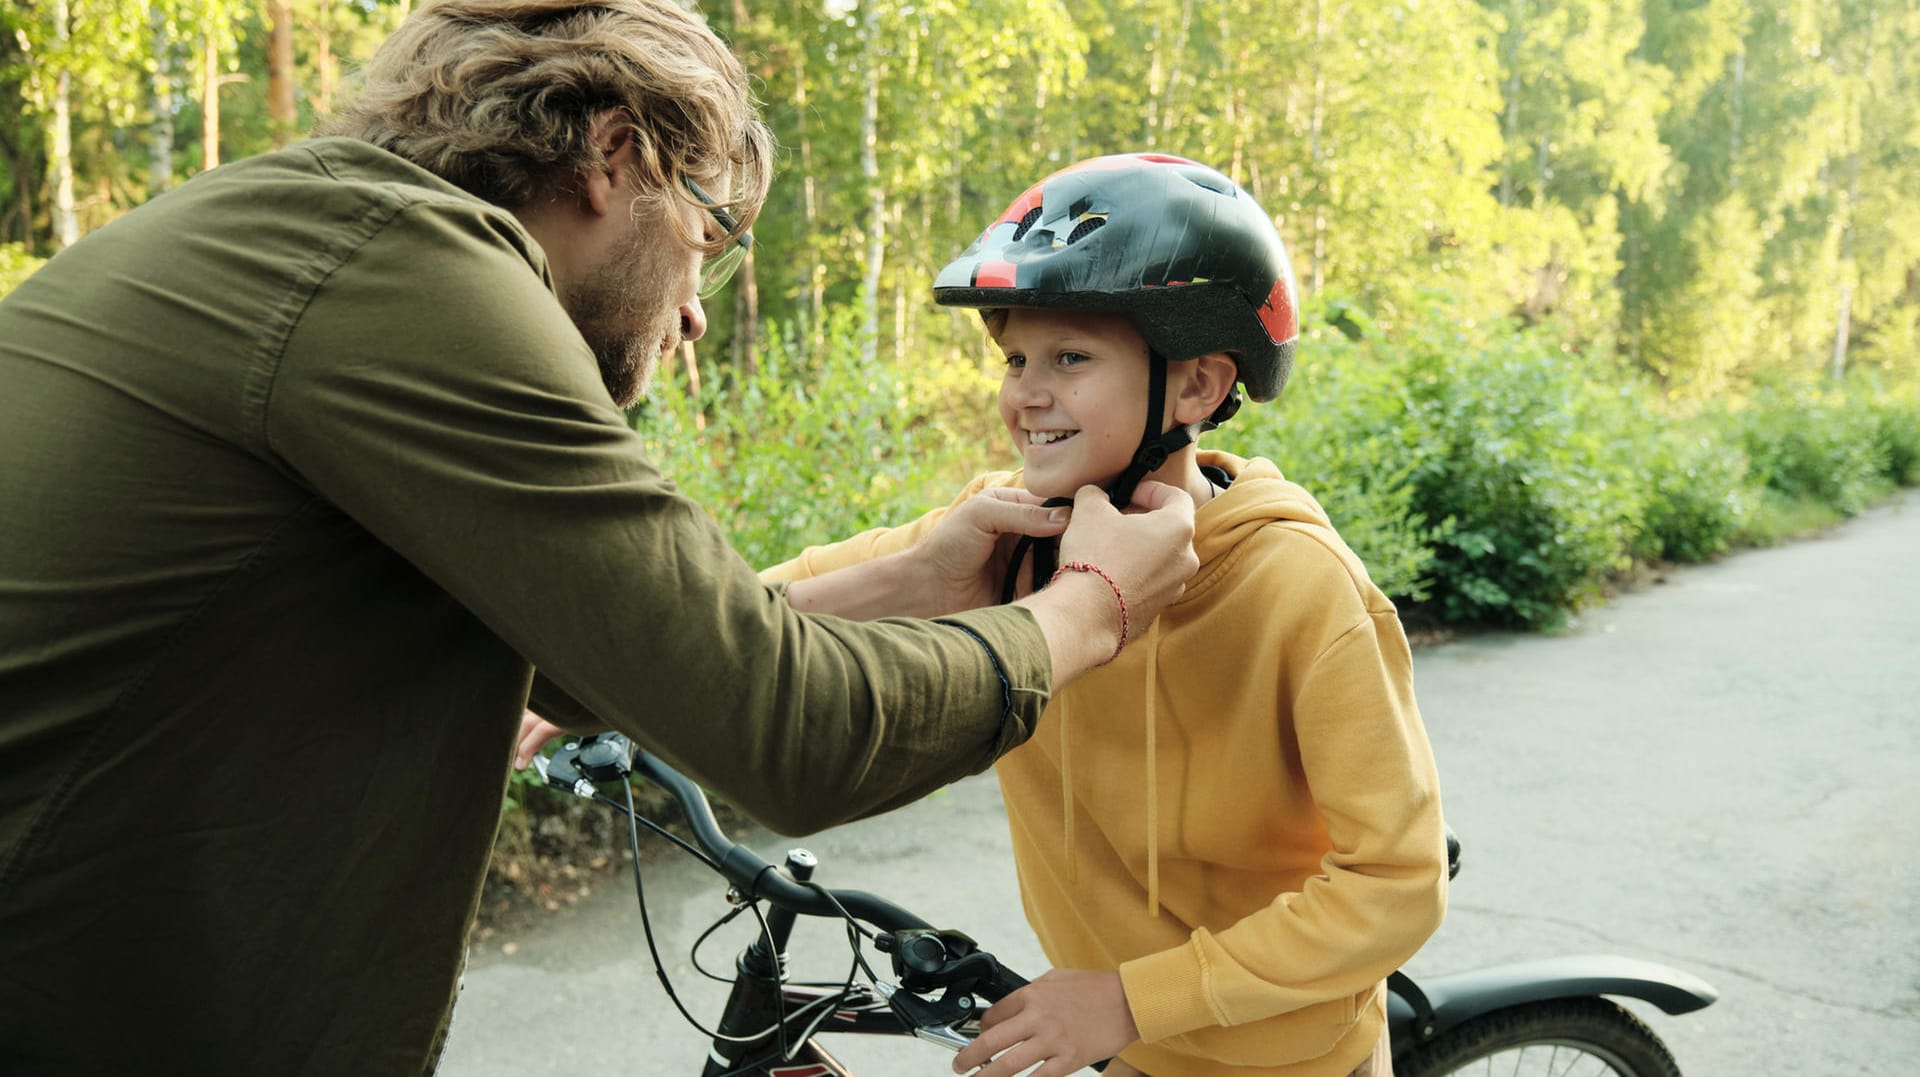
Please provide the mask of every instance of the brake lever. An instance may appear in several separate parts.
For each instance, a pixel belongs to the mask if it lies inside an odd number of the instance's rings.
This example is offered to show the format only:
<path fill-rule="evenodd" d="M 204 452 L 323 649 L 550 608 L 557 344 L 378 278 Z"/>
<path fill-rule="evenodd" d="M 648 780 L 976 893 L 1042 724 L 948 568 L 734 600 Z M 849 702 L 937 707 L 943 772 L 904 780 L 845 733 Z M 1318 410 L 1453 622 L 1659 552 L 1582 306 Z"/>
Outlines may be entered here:
<path fill-rule="evenodd" d="M 590 800 L 596 795 L 595 783 L 623 780 L 631 773 L 632 742 L 622 734 L 608 733 L 586 736 L 566 743 L 549 757 L 535 756 L 534 763 L 537 771 L 547 784 Z"/>

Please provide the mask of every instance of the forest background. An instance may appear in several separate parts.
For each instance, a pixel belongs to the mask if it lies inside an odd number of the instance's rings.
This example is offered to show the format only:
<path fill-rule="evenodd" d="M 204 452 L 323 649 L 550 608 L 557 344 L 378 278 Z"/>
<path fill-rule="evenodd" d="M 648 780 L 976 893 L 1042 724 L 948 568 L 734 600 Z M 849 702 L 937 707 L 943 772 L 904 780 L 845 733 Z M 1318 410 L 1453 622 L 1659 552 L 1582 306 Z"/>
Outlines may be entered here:
<path fill-rule="evenodd" d="M 1271 458 L 1317 493 L 1387 592 L 1428 620 L 1552 627 L 1636 565 L 1702 557 L 1820 525 L 1920 475 L 1920 0 L 711 0 L 702 13 L 745 59 L 783 152 L 751 260 L 633 417 L 666 471 L 709 507 L 755 563 L 940 504 L 972 472 L 1015 462 L 991 408 L 999 364 L 973 315 L 931 305 L 930 277 L 1022 188 L 1058 167 L 1097 153 L 1157 148 L 1220 166 L 1268 207 L 1291 249 L 1307 307 L 1296 375 L 1283 403 L 1248 409 L 1209 443 Z M 294 140 L 351 90 L 351 72 L 408 11 L 408 0 L 8 0 L 0 12 L 0 293 L 81 236 L 211 166 Z"/>
<path fill-rule="evenodd" d="M 1052 170 L 1093 154 L 1151 149 L 1193 157 L 1227 171 L 1270 210 L 1292 253 L 1306 308 L 1294 377 L 1281 402 L 1246 408 L 1208 444 L 1273 460 L 1311 491 L 1415 626 L 1487 625 L 1553 629 L 1619 581 L 1825 526 L 1920 478 L 1920 0 L 857 0 L 710 0 L 701 11 L 743 57 L 783 150 L 751 259 L 631 417 L 662 469 L 711 511 L 753 564 L 942 505 L 977 470 L 1017 463 L 992 407 L 1002 364 L 973 315 L 931 305 L 931 277 L 1020 191 Z M 293 141 L 351 91 L 352 71 L 408 12 L 409 0 L 0 0 L 0 295 L 88 232 L 211 167 Z M 609 814 L 537 786 L 529 770 L 512 783 L 478 935 L 581 895 L 615 848 Z"/>

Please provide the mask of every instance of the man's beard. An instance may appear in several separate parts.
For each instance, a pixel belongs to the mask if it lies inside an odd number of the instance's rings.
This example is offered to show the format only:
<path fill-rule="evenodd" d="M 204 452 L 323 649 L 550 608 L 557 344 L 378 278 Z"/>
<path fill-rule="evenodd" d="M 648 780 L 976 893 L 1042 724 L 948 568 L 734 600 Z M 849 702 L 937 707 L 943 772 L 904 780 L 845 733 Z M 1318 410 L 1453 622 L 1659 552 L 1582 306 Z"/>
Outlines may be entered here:
<path fill-rule="evenodd" d="M 565 305 L 569 315 L 596 357 L 603 384 L 618 407 L 630 407 L 645 391 L 666 349 L 678 340 L 679 311 L 663 302 L 665 275 L 649 264 L 650 273 L 640 271 L 639 265 L 645 258 L 647 245 L 638 234 L 630 237 L 568 295 Z M 651 307 L 659 307 L 659 313 L 647 323 L 639 324 L 639 312 Z"/>

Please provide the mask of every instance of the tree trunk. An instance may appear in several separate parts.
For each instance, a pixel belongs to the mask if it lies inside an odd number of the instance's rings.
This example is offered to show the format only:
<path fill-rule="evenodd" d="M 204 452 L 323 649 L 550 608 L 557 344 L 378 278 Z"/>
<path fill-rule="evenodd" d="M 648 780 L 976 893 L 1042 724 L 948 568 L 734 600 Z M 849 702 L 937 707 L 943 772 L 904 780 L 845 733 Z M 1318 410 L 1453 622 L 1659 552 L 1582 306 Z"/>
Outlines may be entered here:
<path fill-rule="evenodd" d="M 1317 295 L 1323 290 L 1326 259 L 1328 255 L 1326 204 L 1327 185 L 1323 170 L 1322 126 L 1324 121 L 1326 79 L 1322 59 L 1326 35 L 1325 0 L 1316 0 L 1314 7 L 1314 67 L 1311 112 L 1309 121 L 1310 151 L 1315 189 L 1310 290 Z"/>
<path fill-rule="evenodd" d="M 320 116 L 331 116 L 333 97 L 338 79 L 338 71 L 332 48 L 334 0 L 319 0 L 316 20 L 314 25 L 315 47 L 315 64 L 318 81 L 318 88 L 314 98 L 314 112 Z"/>
<path fill-rule="evenodd" d="M 1513 203 L 1513 169 L 1511 149 L 1515 144 L 1519 114 L 1520 80 L 1518 61 L 1524 16 L 1524 0 L 1515 0 L 1510 6 L 1507 34 L 1510 39 L 1505 58 L 1509 68 L 1505 92 L 1506 104 L 1502 125 L 1504 146 L 1508 147 L 1508 153 L 1503 155 L 1499 191 L 1499 205 L 1509 208 Z"/>
<path fill-rule="evenodd" d="M 683 340 L 676 351 L 682 361 L 687 383 L 686 393 L 695 404 L 694 415 L 694 423 L 696 430 L 704 431 L 706 427 L 705 417 L 701 401 L 702 387 L 694 342 Z"/>
<path fill-rule="evenodd" d="M 1734 191 L 1738 190 L 1742 128 L 1745 47 L 1735 54 L 1730 106 L 1729 177 L 1729 188 Z"/>
<path fill-rule="evenodd" d="M 755 252 L 750 248 L 736 278 L 734 306 L 734 321 L 731 339 L 734 366 L 751 377 L 757 373 L 757 338 L 758 302 Z"/>
<path fill-rule="evenodd" d="M 71 76 L 64 68 L 56 76 L 50 144 L 50 162 L 53 185 L 52 225 L 55 250 L 62 249 L 78 241 L 78 226 L 74 207 L 73 174 L 71 144 Z M 69 37 L 70 8 L 67 0 L 55 0 L 53 10 L 56 37 L 64 50 Z"/>
<path fill-rule="evenodd" d="M 866 266 L 863 277 L 863 318 L 861 332 L 861 356 L 870 363 L 877 357 L 878 315 L 886 233 L 886 191 L 881 182 L 877 160 L 878 101 L 880 77 L 876 5 L 870 2 L 865 7 L 863 22 L 864 91 L 861 118 L 861 172 L 868 191 Z"/>
<path fill-rule="evenodd" d="M 282 148 L 295 139 L 298 123 L 294 79 L 295 57 L 293 39 L 293 18 L 290 0 L 268 0 L 267 9 L 269 21 L 268 76 L 268 110 L 274 148 Z"/>
<path fill-rule="evenodd" d="M 149 128 L 150 147 L 149 196 L 157 196 L 170 188 L 173 181 L 173 141 L 175 134 L 173 118 L 174 101 L 172 44 L 167 33 L 164 13 L 156 6 L 151 15 L 152 44 L 155 60 L 155 71 L 152 85 L 153 121 Z"/>
<path fill-rule="evenodd" d="M 210 34 L 205 41 L 203 52 L 202 131 L 202 171 L 210 170 L 218 166 L 220 159 L 218 90 L 222 82 L 219 71 L 217 46 Z"/>
<path fill-rule="evenodd" d="M 735 279 L 733 310 L 733 324 L 730 340 L 732 366 L 750 377 L 757 373 L 756 345 L 757 309 L 758 302 L 755 252 L 750 247 Z M 731 0 L 732 39 L 738 44 L 747 32 L 750 17 L 745 0 Z"/>
<path fill-rule="evenodd" d="M 1166 89 L 1166 106 L 1160 110 L 1159 118 L 1162 137 L 1170 135 L 1175 121 L 1174 100 L 1183 76 L 1182 64 L 1189 39 L 1193 12 L 1193 0 L 1183 0 L 1180 21 L 1169 67 Z"/>
<path fill-rule="evenodd" d="M 807 64 L 806 43 L 803 38 L 798 45 L 795 66 L 795 103 L 803 198 L 804 244 L 806 251 L 804 289 L 807 296 L 807 354 L 810 358 L 819 356 L 823 341 L 824 269 L 815 241 L 817 211 L 815 178 L 812 163 L 812 149 L 808 125 Z"/>

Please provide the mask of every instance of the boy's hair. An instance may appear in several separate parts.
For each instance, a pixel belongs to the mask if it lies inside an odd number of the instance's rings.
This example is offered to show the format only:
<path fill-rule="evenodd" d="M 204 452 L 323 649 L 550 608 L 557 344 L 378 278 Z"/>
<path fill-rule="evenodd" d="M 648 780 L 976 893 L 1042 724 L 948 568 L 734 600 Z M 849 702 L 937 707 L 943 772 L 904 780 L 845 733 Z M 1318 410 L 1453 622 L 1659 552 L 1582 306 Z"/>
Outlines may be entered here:
<path fill-rule="evenodd" d="M 434 0 L 411 14 L 365 66 L 358 95 L 341 113 L 317 126 L 313 134 L 353 137 L 388 150 L 494 204 L 517 209 L 554 189 L 569 190 L 582 177 L 606 166 L 605 156 L 595 143 L 595 122 L 610 112 L 626 127 L 636 151 L 635 177 L 650 203 L 677 197 L 692 201 L 681 180 L 730 175 L 736 232 L 748 229 L 765 199 L 771 172 L 772 136 L 758 116 L 740 62 L 705 24 L 668 0 Z M 725 237 L 694 244 L 713 253 L 728 245 Z"/>

